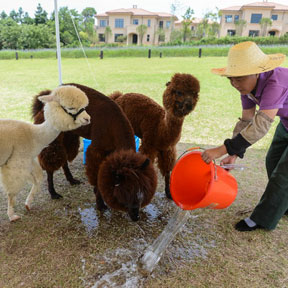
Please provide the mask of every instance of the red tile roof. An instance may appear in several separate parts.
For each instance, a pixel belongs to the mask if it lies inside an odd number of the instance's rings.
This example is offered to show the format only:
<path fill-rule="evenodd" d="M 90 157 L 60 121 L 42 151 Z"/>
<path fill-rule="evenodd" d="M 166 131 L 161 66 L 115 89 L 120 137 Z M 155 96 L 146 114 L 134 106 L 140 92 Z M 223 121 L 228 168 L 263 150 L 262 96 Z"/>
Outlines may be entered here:
<path fill-rule="evenodd" d="M 247 4 L 240 6 L 233 6 L 221 9 L 221 11 L 238 11 L 242 10 L 246 8 L 269 8 L 275 10 L 288 10 L 288 6 L 272 2 L 255 2 Z"/>
<path fill-rule="evenodd" d="M 173 14 L 168 13 L 164 12 L 152 12 L 139 8 L 129 8 L 131 9 L 119 8 L 121 9 L 116 9 L 107 11 L 104 13 L 98 14 L 95 16 L 107 16 L 110 14 L 131 14 L 137 16 L 150 16 L 169 17 L 173 17 Z M 174 17 L 176 17 L 175 15 Z"/>

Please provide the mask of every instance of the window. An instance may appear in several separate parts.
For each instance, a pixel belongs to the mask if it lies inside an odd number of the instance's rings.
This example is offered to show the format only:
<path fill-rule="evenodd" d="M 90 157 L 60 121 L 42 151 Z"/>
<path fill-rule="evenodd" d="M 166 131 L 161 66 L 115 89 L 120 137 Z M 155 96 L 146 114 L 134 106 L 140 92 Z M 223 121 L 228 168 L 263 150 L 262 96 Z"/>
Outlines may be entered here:
<path fill-rule="evenodd" d="M 234 18 L 234 23 L 238 22 L 239 20 L 239 15 L 235 15 Z"/>
<path fill-rule="evenodd" d="M 225 15 L 225 22 L 228 23 L 232 23 L 232 15 Z"/>
<path fill-rule="evenodd" d="M 251 14 L 251 19 L 250 23 L 259 23 L 260 22 L 262 18 L 262 14 Z"/>
<path fill-rule="evenodd" d="M 123 34 L 114 34 L 114 42 L 120 42 L 118 39 L 118 37 L 123 36 Z"/>
<path fill-rule="evenodd" d="M 236 32 L 235 30 L 227 30 L 227 35 L 230 36 L 235 36 Z"/>
<path fill-rule="evenodd" d="M 151 19 L 148 19 L 147 22 L 147 26 L 150 27 L 151 27 Z"/>
<path fill-rule="evenodd" d="M 191 26 L 191 31 L 194 31 L 195 30 L 195 26 Z"/>
<path fill-rule="evenodd" d="M 107 20 L 100 20 L 100 27 L 106 27 L 107 25 Z"/>
<path fill-rule="evenodd" d="M 115 19 L 115 28 L 123 28 L 124 26 L 124 19 Z"/>
<path fill-rule="evenodd" d="M 159 28 L 162 29 L 163 29 L 163 21 L 159 21 Z"/>
<path fill-rule="evenodd" d="M 278 20 L 278 15 L 276 14 L 277 15 L 273 15 L 271 16 L 271 20 L 276 21 Z"/>
<path fill-rule="evenodd" d="M 151 35 L 147 34 L 147 42 L 150 42 L 150 36 Z"/>
<path fill-rule="evenodd" d="M 164 35 L 159 35 L 158 41 L 160 42 L 164 42 L 165 40 L 165 35 L 163 34 Z"/>
<path fill-rule="evenodd" d="M 166 28 L 169 29 L 171 24 L 171 21 L 166 21 Z"/>
<path fill-rule="evenodd" d="M 138 19 L 133 19 L 133 23 L 134 25 L 138 25 L 139 24 Z"/>
<path fill-rule="evenodd" d="M 249 30 L 249 37 L 255 37 L 259 36 L 259 30 Z"/>
<path fill-rule="evenodd" d="M 276 32 L 274 31 L 269 31 L 268 34 L 269 32 L 269 36 L 273 36 L 273 38 L 276 34 Z"/>
<path fill-rule="evenodd" d="M 99 42 L 105 42 L 105 34 L 98 34 Z"/>

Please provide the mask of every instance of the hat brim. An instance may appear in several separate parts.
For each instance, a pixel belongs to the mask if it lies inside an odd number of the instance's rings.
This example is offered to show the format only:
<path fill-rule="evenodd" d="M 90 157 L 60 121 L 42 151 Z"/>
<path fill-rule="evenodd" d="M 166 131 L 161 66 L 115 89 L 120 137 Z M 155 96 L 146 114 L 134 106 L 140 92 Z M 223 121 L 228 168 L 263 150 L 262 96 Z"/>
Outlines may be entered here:
<path fill-rule="evenodd" d="M 227 69 L 227 67 L 219 68 L 215 68 L 211 69 L 211 72 L 217 75 L 228 77 L 237 77 L 263 73 L 269 71 L 270 71 L 281 65 L 284 61 L 286 56 L 283 54 L 280 53 L 276 54 L 271 54 L 266 56 L 269 56 L 269 61 L 262 65 L 259 65 L 255 67 L 249 67 L 249 65 L 248 64 L 246 68 L 245 66 L 245 71 L 236 71 L 236 69 L 233 71 Z"/>

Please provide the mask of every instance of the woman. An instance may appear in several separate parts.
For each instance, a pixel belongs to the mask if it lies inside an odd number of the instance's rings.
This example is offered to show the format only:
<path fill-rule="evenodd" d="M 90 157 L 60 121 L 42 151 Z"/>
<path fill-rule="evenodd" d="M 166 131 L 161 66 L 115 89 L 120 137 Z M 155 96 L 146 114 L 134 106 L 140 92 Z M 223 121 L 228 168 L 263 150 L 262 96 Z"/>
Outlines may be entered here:
<path fill-rule="evenodd" d="M 266 168 L 269 180 L 265 190 L 258 204 L 252 213 L 251 216 L 237 223 L 234 227 L 239 231 L 252 231 L 258 229 L 265 229 L 270 230 L 275 229 L 279 221 L 288 209 L 288 69 L 278 67 L 285 59 L 285 55 L 281 54 L 265 55 L 255 43 L 250 41 L 238 44 L 234 46 L 229 50 L 227 68 L 212 69 L 212 73 L 227 77 L 230 81 L 231 85 L 239 91 L 241 95 L 242 107 L 242 116 L 236 124 L 233 133 L 232 139 L 226 139 L 223 145 L 215 148 L 205 150 L 202 154 L 202 159 L 207 163 L 228 153 L 228 156 L 221 160 L 221 164 L 232 164 L 236 161 L 237 157 L 243 158 L 246 149 L 264 136 L 268 131 L 276 115 L 280 117 L 280 122 L 276 129 L 273 140 L 266 157 Z M 259 106 L 259 111 L 256 111 L 256 105 Z"/>

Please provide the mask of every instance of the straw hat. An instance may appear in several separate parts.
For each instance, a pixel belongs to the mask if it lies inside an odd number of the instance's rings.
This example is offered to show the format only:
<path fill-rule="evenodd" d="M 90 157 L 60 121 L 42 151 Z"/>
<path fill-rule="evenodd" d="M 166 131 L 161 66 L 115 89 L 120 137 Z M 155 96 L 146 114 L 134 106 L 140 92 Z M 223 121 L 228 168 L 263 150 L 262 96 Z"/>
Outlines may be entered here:
<path fill-rule="evenodd" d="M 280 53 L 267 55 L 263 53 L 261 49 L 253 42 L 249 41 L 237 44 L 230 48 L 228 55 L 228 60 L 227 67 L 221 68 L 215 68 L 211 70 L 212 73 L 223 76 L 230 77 L 246 76 L 247 75 L 257 74 L 269 71 L 281 65 L 281 64 L 285 59 L 285 55 Z"/>

